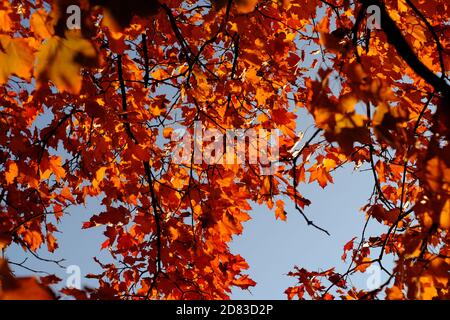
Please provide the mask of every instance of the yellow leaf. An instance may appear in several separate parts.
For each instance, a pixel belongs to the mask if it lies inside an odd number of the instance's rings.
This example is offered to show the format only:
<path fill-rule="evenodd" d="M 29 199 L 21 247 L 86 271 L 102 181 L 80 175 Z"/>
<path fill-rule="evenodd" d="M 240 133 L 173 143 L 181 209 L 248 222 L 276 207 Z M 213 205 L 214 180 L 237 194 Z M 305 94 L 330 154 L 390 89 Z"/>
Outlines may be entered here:
<path fill-rule="evenodd" d="M 236 4 L 238 13 L 240 13 L 244 14 L 252 12 L 255 8 L 258 2 L 258 0 L 236 0 Z"/>
<path fill-rule="evenodd" d="M 328 170 L 326 171 L 330 171 L 336 167 L 336 161 L 332 159 L 328 158 L 327 158 L 323 160 L 323 166 Z"/>
<path fill-rule="evenodd" d="M 252 12 L 255 8 L 258 2 L 258 0 L 236 0 L 236 4 L 237 12 L 243 14 L 244 14 Z M 215 9 L 219 11 L 220 10 L 226 7 L 228 2 L 227 0 L 212 0 Z"/>
<path fill-rule="evenodd" d="M 163 133 L 164 138 L 169 139 L 171 137 L 173 130 L 173 128 L 167 127 L 168 128 L 164 128 Z"/>
<path fill-rule="evenodd" d="M 18 175 L 18 167 L 16 163 L 12 162 L 11 162 L 8 167 L 8 171 L 6 172 L 5 173 L 6 182 L 7 184 L 11 184 L 15 181 L 14 180 Z"/>
<path fill-rule="evenodd" d="M 356 270 L 360 272 L 365 272 L 367 268 L 371 265 L 371 259 L 368 257 L 364 257 L 358 264 L 356 267 Z"/>
<path fill-rule="evenodd" d="M 161 69 L 158 69 L 151 74 L 151 77 L 156 80 L 162 80 L 167 78 L 168 76 L 167 72 L 164 70 L 160 68 Z"/>
<path fill-rule="evenodd" d="M 257 48 L 262 48 L 264 47 L 266 43 L 261 39 L 260 38 L 256 38 L 254 42 Z"/>
<path fill-rule="evenodd" d="M 43 9 L 39 9 L 33 13 L 30 19 L 30 28 L 34 33 L 34 34 L 43 39 L 49 38 L 53 32 L 52 27 L 48 24 L 46 22 L 47 15 L 45 11 Z"/>
<path fill-rule="evenodd" d="M 38 81 L 38 86 L 50 79 L 60 91 L 65 91 L 73 94 L 77 94 L 81 91 L 82 79 L 80 74 L 82 66 L 94 66 L 97 62 L 97 51 L 91 42 L 83 38 L 76 32 L 71 31 L 66 33 L 66 38 L 55 36 L 48 39 L 41 47 L 37 55 L 37 64 L 35 72 L 35 76 Z"/>
<path fill-rule="evenodd" d="M 8 32 L 11 30 L 11 26 L 12 22 L 9 16 L 9 12 L 5 10 L 0 10 L 0 31 Z"/>
<path fill-rule="evenodd" d="M 441 212 L 439 222 L 441 228 L 446 229 L 450 229 L 450 199 L 448 199 L 445 203 Z"/>
<path fill-rule="evenodd" d="M 437 296 L 437 290 L 432 279 L 432 277 L 428 276 L 421 276 L 419 279 L 419 286 L 418 284 L 419 289 L 418 296 L 417 298 L 423 300 L 430 300 Z"/>
<path fill-rule="evenodd" d="M 105 173 L 105 172 L 107 168 L 105 167 L 101 167 L 98 171 L 97 169 L 96 176 L 96 180 L 101 181 L 99 180 L 103 180 Z"/>
<path fill-rule="evenodd" d="M 281 220 L 286 221 L 286 215 L 284 209 L 284 202 L 281 200 L 277 200 L 276 203 L 276 208 L 275 213 L 276 219 L 280 218 Z"/>
<path fill-rule="evenodd" d="M 363 116 L 358 114 L 348 114 L 344 115 L 340 114 L 336 114 L 335 117 L 336 124 L 335 131 L 336 133 L 340 133 L 343 129 L 348 128 L 355 128 L 362 127 L 364 126 L 364 122 L 367 118 Z"/>
<path fill-rule="evenodd" d="M 399 12 L 406 12 L 408 11 L 408 7 L 404 1 L 402 0 L 398 0 L 398 8 Z"/>
<path fill-rule="evenodd" d="M 58 181 L 60 181 L 60 179 L 65 177 L 66 173 L 63 167 L 62 166 L 62 162 L 60 157 L 51 157 L 49 161 L 50 170 L 55 174 L 57 182 Z"/>
<path fill-rule="evenodd" d="M 234 32 L 238 32 L 238 25 L 237 23 L 229 22 L 228 23 L 230 26 L 230 30 Z"/>
<path fill-rule="evenodd" d="M 175 228 L 171 226 L 170 225 L 169 230 L 171 236 L 171 240 L 173 241 L 177 240 L 180 236 L 180 235 L 179 231 Z"/>
<path fill-rule="evenodd" d="M 340 99 L 339 106 L 338 104 L 339 111 L 343 113 L 352 112 L 355 110 L 355 106 L 358 101 L 356 97 L 352 94 L 344 94 Z"/>
<path fill-rule="evenodd" d="M 103 180 L 107 167 L 102 167 L 96 171 L 96 176 L 94 180 L 92 182 L 93 187 L 96 188 L 98 187 L 99 182 Z"/>
<path fill-rule="evenodd" d="M 28 245 L 33 252 L 35 252 L 41 245 L 43 243 L 43 239 L 42 235 L 39 231 L 23 229 L 20 233 L 23 239 Z"/>
<path fill-rule="evenodd" d="M 23 38 L 14 39 L 6 35 L 0 35 L 0 86 L 8 81 L 9 76 L 14 75 L 28 80 L 30 78 L 34 60 L 34 51 L 30 44 L 31 40 Z"/>
<path fill-rule="evenodd" d="M 390 288 L 386 289 L 387 297 L 388 300 L 400 300 L 404 298 L 404 296 L 402 290 L 398 287 L 394 285 L 392 288 Z"/>

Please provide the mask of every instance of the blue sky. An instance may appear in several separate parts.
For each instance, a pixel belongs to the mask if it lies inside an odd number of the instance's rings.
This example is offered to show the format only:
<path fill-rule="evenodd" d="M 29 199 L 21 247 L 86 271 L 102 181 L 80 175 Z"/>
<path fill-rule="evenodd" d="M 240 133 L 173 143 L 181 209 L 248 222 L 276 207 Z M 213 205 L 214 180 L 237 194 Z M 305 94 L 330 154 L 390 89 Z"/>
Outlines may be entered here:
<path fill-rule="evenodd" d="M 283 290 L 296 283 L 295 279 L 286 276 L 286 272 L 292 271 L 294 264 L 312 271 L 323 270 L 335 266 L 337 272 L 345 272 L 347 265 L 341 259 L 344 245 L 354 236 L 360 236 L 365 221 L 363 212 L 358 211 L 372 191 L 372 186 L 370 172 L 353 172 L 353 168 L 347 168 L 337 172 L 334 176 L 335 184 L 330 185 L 323 190 L 316 184 L 300 186 L 301 193 L 311 200 L 313 204 L 305 211 L 315 223 L 331 232 L 331 237 L 306 225 L 303 219 L 291 206 L 287 207 L 288 217 L 287 222 L 275 221 L 274 215 L 266 209 L 256 208 L 252 215 L 253 219 L 247 222 L 244 234 L 233 242 L 232 247 L 234 251 L 238 252 L 246 258 L 250 265 L 250 273 L 258 285 L 249 292 L 243 291 L 233 291 L 233 297 L 237 299 L 286 299 Z M 367 275 L 362 275 L 354 278 L 353 284 L 365 290 Z M 380 231 L 380 227 L 374 223 L 369 225 L 367 235 Z"/>

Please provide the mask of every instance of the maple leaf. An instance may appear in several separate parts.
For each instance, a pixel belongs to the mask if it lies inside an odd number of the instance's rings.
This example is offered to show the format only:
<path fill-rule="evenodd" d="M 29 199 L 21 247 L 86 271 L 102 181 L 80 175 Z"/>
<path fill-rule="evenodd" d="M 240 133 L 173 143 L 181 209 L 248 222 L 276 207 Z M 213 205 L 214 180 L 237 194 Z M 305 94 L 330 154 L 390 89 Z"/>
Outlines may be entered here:
<path fill-rule="evenodd" d="M 40 283 L 46 286 L 53 285 L 58 283 L 63 280 L 54 275 L 49 275 L 41 277 L 40 278 Z"/>
<path fill-rule="evenodd" d="M 0 31 L 8 32 L 11 30 L 12 26 L 12 21 L 9 15 L 12 11 L 11 8 L 7 8 L 9 10 L 5 10 L 6 8 L 2 8 L 0 11 Z"/>
<path fill-rule="evenodd" d="M 47 247 L 49 252 L 54 252 L 58 247 L 57 241 L 55 237 L 50 233 L 49 232 L 46 236 L 46 241 Z"/>
<path fill-rule="evenodd" d="M 344 248 L 344 252 L 342 256 L 341 257 L 342 260 L 345 261 L 347 256 L 347 252 L 353 249 L 354 243 L 354 239 L 355 241 L 356 237 L 353 237 L 352 239 L 345 244 Z"/>
<path fill-rule="evenodd" d="M 41 85 L 50 80 L 56 85 L 59 90 L 68 92 L 74 94 L 80 93 L 82 82 L 82 77 L 80 73 L 82 67 L 91 67 L 97 65 L 98 61 L 97 52 L 91 41 L 82 38 L 78 32 L 71 31 L 66 33 L 65 37 L 54 36 L 46 40 L 41 46 L 37 54 L 37 64 L 35 72 L 35 76 Z M 63 68 L 60 66 L 66 66 Z"/>
<path fill-rule="evenodd" d="M 7 184 L 11 184 L 13 183 L 15 178 L 19 175 L 19 170 L 17 164 L 14 162 L 10 162 L 8 165 L 8 169 L 5 173 L 5 177 L 6 181 Z"/>
<path fill-rule="evenodd" d="M 439 222 L 440 226 L 444 229 L 450 229 L 450 199 L 448 199 L 446 200 L 441 212 L 440 211 Z"/>
<path fill-rule="evenodd" d="M 243 289 L 247 289 L 252 286 L 256 286 L 256 282 L 251 279 L 250 278 L 248 275 L 243 275 L 245 276 L 241 276 L 240 278 L 233 281 L 233 284 Z"/>
<path fill-rule="evenodd" d="M 0 35 L 0 85 L 6 83 L 11 75 L 15 75 L 22 78 L 29 80 L 31 75 L 32 67 L 33 67 L 35 50 L 34 47 L 33 39 L 19 38 L 12 38 L 7 35 Z"/>
<path fill-rule="evenodd" d="M 386 289 L 387 299 L 392 300 L 400 300 L 404 298 L 403 292 L 402 291 L 399 287 L 394 285 L 393 287 L 389 288 Z"/>
<path fill-rule="evenodd" d="M 281 220 L 286 221 L 286 213 L 284 209 L 284 202 L 281 200 L 277 200 L 276 203 L 276 208 L 275 213 L 276 219 L 280 218 Z"/>
<path fill-rule="evenodd" d="M 168 128 L 164 128 L 163 133 L 164 138 L 169 139 L 171 137 L 173 130 L 173 128 L 167 127 Z"/>
<path fill-rule="evenodd" d="M 45 10 L 40 9 L 35 11 L 32 15 L 30 19 L 30 26 L 31 30 L 37 37 L 41 39 L 45 39 L 51 37 L 54 32 L 53 27 L 51 23 L 51 18 L 45 11 Z"/>
<path fill-rule="evenodd" d="M 63 167 L 62 166 L 62 161 L 60 157 L 56 156 L 53 156 L 49 158 L 43 158 L 40 165 L 41 179 L 48 179 L 51 174 L 53 173 L 58 181 L 60 181 L 60 179 L 65 177 L 66 173 Z"/>
<path fill-rule="evenodd" d="M 107 169 L 107 167 L 101 167 L 96 171 L 94 180 L 92 182 L 93 187 L 96 188 L 97 188 L 99 184 L 103 179 L 105 175 L 105 173 Z"/>

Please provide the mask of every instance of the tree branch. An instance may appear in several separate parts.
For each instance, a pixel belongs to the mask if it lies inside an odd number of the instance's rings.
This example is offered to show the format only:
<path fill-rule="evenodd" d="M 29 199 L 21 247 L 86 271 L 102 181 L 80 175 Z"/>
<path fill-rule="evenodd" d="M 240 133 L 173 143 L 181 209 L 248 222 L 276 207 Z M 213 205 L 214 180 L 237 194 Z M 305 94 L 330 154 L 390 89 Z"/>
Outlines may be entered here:
<path fill-rule="evenodd" d="M 422 78 L 434 88 L 436 92 L 441 92 L 449 105 L 450 101 L 450 86 L 444 79 L 439 77 L 433 72 L 418 58 L 416 54 L 410 46 L 397 25 L 392 19 L 386 9 L 385 5 L 379 0 L 360 0 L 360 2 L 363 6 L 362 10 L 366 11 L 369 6 L 374 5 L 378 6 L 380 8 L 381 18 L 381 27 L 387 37 L 389 43 L 394 46 L 397 52 L 415 73 Z"/>

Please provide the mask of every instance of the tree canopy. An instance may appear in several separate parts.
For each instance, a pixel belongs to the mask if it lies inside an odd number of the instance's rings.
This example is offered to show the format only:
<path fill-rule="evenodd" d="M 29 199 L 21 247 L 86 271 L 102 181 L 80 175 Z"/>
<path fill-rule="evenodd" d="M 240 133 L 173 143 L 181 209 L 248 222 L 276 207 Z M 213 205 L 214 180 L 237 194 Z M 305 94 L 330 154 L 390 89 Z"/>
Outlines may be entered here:
<path fill-rule="evenodd" d="M 343 259 L 349 260 L 349 270 L 293 268 L 289 275 L 298 279 L 298 285 L 286 289 L 287 298 L 340 299 L 448 299 L 450 272 L 450 79 L 450 3 L 445 0 L 208 0 L 204 1 L 110 0 L 10 1 L 0 0 L 0 249 L 17 244 L 31 255 L 45 246 L 51 254 L 57 247 L 58 223 L 72 206 L 83 204 L 89 197 L 100 197 L 106 211 L 93 213 L 83 227 L 105 226 L 103 250 L 108 250 L 116 263 L 99 263 L 103 272 L 89 277 L 98 279 L 98 288 L 64 288 L 61 293 L 81 299 L 229 299 L 232 287 L 247 288 L 256 284 L 245 271 L 249 266 L 242 255 L 230 253 L 229 244 L 234 235 L 241 234 L 253 202 L 268 206 L 281 221 L 287 218 L 285 206 L 290 202 L 308 227 L 329 233 L 308 214 L 309 200 L 302 195 L 302 184 L 316 182 L 323 188 L 333 182 L 333 172 L 344 166 L 369 169 L 373 175 L 373 190 L 361 211 L 368 222 L 384 225 L 386 231 L 375 237 L 367 237 L 364 230 L 355 230 L 355 237 L 345 245 Z M 255 164 L 247 153 L 239 162 L 233 148 L 225 147 L 223 156 L 236 161 L 196 161 L 196 152 L 207 152 L 219 134 L 238 132 L 279 132 L 275 171 L 265 174 L 261 154 Z M 61 281 L 56 276 L 14 279 L 4 261 L 0 261 L 1 297 L 27 297 L 54 298 L 46 286 Z M 371 265 L 379 266 L 389 278 L 376 289 L 355 288 L 349 280 L 353 274 L 364 271 Z M 313 117 L 315 128 L 303 136 L 297 129 L 299 109 L 304 109 Z M 173 161 L 174 155 L 188 143 L 180 141 L 181 131 L 192 136 L 194 146 L 184 161 Z M 196 145 L 196 124 L 213 134 Z M 387 258 L 395 260 L 393 269 L 384 265 Z M 39 126 L 41 116 L 50 120 Z M 258 152 L 265 141 L 257 141 Z"/>

